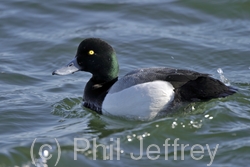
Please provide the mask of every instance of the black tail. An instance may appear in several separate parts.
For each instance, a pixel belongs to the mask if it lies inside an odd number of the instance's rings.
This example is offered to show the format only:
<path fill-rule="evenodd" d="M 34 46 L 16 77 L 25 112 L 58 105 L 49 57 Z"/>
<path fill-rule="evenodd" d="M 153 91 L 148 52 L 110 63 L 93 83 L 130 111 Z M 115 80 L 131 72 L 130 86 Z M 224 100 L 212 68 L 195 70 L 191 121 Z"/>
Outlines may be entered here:
<path fill-rule="evenodd" d="M 230 86 L 227 86 L 228 90 L 227 90 L 219 95 L 218 97 L 225 97 L 233 94 L 237 92 L 238 90 L 237 89 Z"/>
<path fill-rule="evenodd" d="M 208 100 L 214 98 L 225 97 L 233 94 L 237 92 L 237 89 L 225 85 L 225 84 L 218 80 L 210 77 L 199 77 L 195 80 L 192 80 L 188 82 L 181 87 L 179 88 L 178 92 L 179 92 L 182 99 L 182 100 L 189 101 L 198 100 L 196 99 L 203 100 Z"/>

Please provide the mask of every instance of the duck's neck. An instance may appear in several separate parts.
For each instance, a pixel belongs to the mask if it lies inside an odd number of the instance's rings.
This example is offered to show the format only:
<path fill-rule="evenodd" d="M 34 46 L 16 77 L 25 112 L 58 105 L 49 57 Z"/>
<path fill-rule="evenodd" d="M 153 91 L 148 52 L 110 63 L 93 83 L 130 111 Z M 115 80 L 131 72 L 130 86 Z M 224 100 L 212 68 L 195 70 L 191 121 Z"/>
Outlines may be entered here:
<path fill-rule="evenodd" d="M 108 81 L 96 80 L 99 78 L 95 78 L 94 75 L 88 82 L 86 85 L 84 92 L 83 101 L 84 99 L 84 106 L 93 110 L 96 111 L 101 114 L 101 109 L 102 103 L 108 91 L 111 87 L 118 79 L 118 77 L 112 79 Z"/>
<path fill-rule="evenodd" d="M 101 111 L 102 103 L 106 95 L 113 84 L 117 81 L 118 77 L 119 70 L 119 66 L 117 61 L 115 52 L 114 51 L 108 60 L 108 63 L 102 63 L 106 65 L 104 65 L 97 69 L 91 72 L 93 75 L 86 85 L 83 98 L 84 98 L 84 106 L 101 113 Z M 101 68 L 102 70 L 99 69 Z"/>
<path fill-rule="evenodd" d="M 96 84 L 102 84 L 107 83 L 119 77 L 117 76 L 119 75 L 93 75 L 91 79 L 90 78 L 89 83 L 91 80 L 91 83 Z"/>

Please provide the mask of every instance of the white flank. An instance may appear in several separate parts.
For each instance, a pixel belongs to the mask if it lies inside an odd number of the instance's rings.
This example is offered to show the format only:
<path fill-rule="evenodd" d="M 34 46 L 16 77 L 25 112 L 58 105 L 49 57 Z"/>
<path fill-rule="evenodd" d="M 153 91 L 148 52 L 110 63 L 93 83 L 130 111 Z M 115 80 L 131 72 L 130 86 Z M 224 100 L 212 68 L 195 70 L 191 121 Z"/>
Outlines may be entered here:
<path fill-rule="evenodd" d="M 133 86 L 118 92 L 112 93 L 108 93 L 103 102 L 102 109 L 104 115 L 111 115 L 129 118 L 131 119 L 148 120 L 152 119 L 162 110 L 167 108 L 168 104 L 173 100 L 174 96 L 174 89 L 172 85 L 168 82 L 162 81 L 152 81 L 154 82 L 149 82 Z"/>

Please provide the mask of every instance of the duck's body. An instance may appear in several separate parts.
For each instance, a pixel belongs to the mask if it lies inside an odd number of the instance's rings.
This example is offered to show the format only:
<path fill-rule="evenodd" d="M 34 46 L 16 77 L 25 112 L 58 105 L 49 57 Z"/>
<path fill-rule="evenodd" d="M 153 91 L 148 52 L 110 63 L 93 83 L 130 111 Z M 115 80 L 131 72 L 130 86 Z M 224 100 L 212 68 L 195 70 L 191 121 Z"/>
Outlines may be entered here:
<path fill-rule="evenodd" d="M 224 97 L 235 93 L 235 90 L 225 85 L 220 81 L 210 77 L 209 75 L 188 70 L 165 68 L 149 68 L 134 70 L 118 80 L 118 75 L 119 67 L 116 58 L 115 52 L 111 46 L 102 40 L 94 38 L 90 38 L 85 40 L 79 45 L 76 58 L 67 65 L 67 66 L 53 72 L 53 74 L 64 75 L 75 72 L 80 70 L 90 72 L 94 75 L 92 77 L 88 82 L 84 91 L 84 106 L 93 110 L 101 114 L 112 115 L 137 119 L 151 119 L 162 113 L 167 113 L 171 107 L 178 103 L 186 101 L 208 100 L 213 98 Z"/>

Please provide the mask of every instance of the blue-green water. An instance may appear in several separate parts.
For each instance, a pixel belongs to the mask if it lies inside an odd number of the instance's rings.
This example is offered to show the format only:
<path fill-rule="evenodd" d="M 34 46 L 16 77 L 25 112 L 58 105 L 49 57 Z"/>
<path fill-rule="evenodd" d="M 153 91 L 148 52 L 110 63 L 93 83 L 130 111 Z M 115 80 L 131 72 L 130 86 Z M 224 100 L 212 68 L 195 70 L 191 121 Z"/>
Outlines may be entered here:
<path fill-rule="evenodd" d="M 128 0 L 114 1 L 80 1 L 76 0 L 68 1 L 23 1 L 0 1 L 0 101 L 0 166 L 22 167 L 31 166 L 58 166 L 62 167 L 99 166 L 107 165 L 112 166 L 205 166 L 209 165 L 219 167 L 250 166 L 250 37 L 250 0 L 211 1 L 199 0 L 180 1 L 174 0 L 140 1 L 136 2 Z M 96 37 L 104 39 L 115 48 L 119 60 L 121 76 L 136 68 L 149 67 L 170 67 L 190 69 L 210 74 L 217 79 L 221 79 L 235 87 L 239 90 L 237 94 L 223 99 L 216 99 L 202 103 L 194 103 L 182 107 L 180 114 L 147 122 L 130 121 L 111 117 L 102 116 L 82 108 L 81 103 L 83 89 L 91 74 L 78 72 L 73 75 L 60 77 L 51 75 L 52 71 L 65 64 L 75 56 L 77 47 L 81 40 L 90 37 Z M 98 153 L 94 152 L 96 147 L 95 142 L 107 147 L 106 154 L 102 151 L 102 145 L 97 148 Z M 217 71 L 220 67 L 224 71 L 223 75 L 219 75 Z M 53 157 L 45 161 L 46 155 Z M 38 156 L 40 147 L 43 155 Z M 86 147 L 85 151 L 77 151 Z M 179 146 L 174 147 L 175 141 Z M 32 156 L 35 163 L 32 165 Z M 165 141 L 171 145 L 166 146 Z M 133 156 L 138 159 L 134 161 Z"/>

